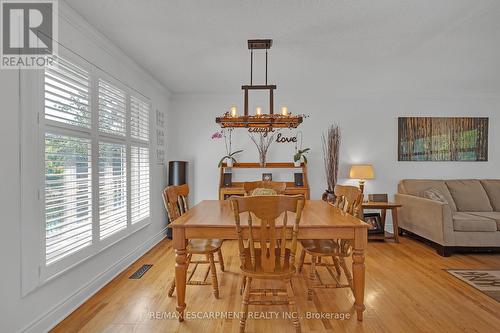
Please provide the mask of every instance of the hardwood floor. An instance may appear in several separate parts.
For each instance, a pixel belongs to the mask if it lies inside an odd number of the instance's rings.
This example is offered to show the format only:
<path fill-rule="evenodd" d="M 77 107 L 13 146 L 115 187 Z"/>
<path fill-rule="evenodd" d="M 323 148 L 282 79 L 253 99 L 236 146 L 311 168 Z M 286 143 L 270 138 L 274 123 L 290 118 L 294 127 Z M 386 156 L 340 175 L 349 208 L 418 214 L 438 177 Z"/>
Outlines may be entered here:
<path fill-rule="evenodd" d="M 366 259 L 366 285 L 364 322 L 358 322 L 354 314 L 352 292 L 348 289 L 329 289 L 317 290 L 312 301 L 307 301 L 307 276 L 309 267 L 305 266 L 301 275 L 294 278 L 293 283 L 299 314 L 306 317 L 306 312 L 349 315 L 351 319 L 301 319 L 302 332 L 330 332 L 334 331 L 359 332 L 497 332 L 500 325 L 500 304 L 492 299 L 448 274 L 444 269 L 461 268 L 500 268 L 500 254 L 458 254 L 448 258 L 440 257 L 429 246 L 402 236 L 400 244 L 377 242 L 369 243 Z M 175 314 L 175 297 L 169 298 L 167 294 L 169 283 L 174 275 L 174 257 L 171 241 L 164 240 L 106 286 L 58 325 L 52 332 L 237 332 L 239 319 L 188 319 L 182 323 L 168 317 L 169 313 Z M 239 293 L 239 260 L 236 241 L 224 242 L 223 251 L 227 272 L 218 272 L 221 299 L 213 298 L 211 286 L 188 286 L 186 300 L 188 312 L 194 315 L 199 311 L 223 312 L 228 311 L 239 312 L 241 300 Z M 275 316 L 274 312 L 280 312 L 277 319 L 247 319 L 246 332 L 289 332 L 293 330 L 292 321 L 281 317 L 288 307 L 252 306 L 249 310 L 257 315 Z M 129 276 L 143 264 L 155 264 L 140 280 L 128 280 Z M 195 273 L 202 276 L 206 268 L 202 265 Z M 204 316 L 210 313 L 199 313 Z"/>

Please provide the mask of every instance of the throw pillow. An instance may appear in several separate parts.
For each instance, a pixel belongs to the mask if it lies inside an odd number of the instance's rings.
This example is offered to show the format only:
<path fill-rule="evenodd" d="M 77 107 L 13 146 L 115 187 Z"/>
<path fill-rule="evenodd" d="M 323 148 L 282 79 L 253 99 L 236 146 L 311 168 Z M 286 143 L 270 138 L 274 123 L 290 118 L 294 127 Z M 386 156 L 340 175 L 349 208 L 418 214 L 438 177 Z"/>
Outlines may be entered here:
<path fill-rule="evenodd" d="M 434 188 L 430 188 L 422 192 L 422 197 L 435 201 L 441 202 L 447 204 L 448 204 L 447 200 L 446 199 L 442 193 L 438 190 Z"/>

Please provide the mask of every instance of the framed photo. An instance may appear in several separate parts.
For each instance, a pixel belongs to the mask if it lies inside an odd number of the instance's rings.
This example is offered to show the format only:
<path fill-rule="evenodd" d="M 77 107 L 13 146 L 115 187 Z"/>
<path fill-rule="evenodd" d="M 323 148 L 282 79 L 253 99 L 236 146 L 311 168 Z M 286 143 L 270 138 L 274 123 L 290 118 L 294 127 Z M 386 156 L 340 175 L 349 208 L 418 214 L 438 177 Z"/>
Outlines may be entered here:
<path fill-rule="evenodd" d="M 370 226 L 368 230 L 368 234 L 383 234 L 384 232 L 382 224 L 381 219 L 380 213 L 366 213 L 365 212 L 364 217 L 365 222 L 369 224 Z"/>
<path fill-rule="evenodd" d="M 263 173 L 262 176 L 262 181 L 272 181 L 272 173 Z"/>

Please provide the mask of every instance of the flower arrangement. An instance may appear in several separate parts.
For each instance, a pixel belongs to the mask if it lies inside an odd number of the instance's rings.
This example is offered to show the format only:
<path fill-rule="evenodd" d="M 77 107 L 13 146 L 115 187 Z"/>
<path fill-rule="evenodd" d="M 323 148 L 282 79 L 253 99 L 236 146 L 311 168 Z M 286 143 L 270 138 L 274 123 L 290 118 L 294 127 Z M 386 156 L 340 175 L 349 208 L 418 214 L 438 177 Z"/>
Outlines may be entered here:
<path fill-rule="evenodd" d="M 229 128 L 227 129 L 223 129 L 212 134 L 211 139 L 216 140 L 224 138 L 225 147 L 226 155 L 221 158 L 218 164 L 218 167 L 221 167 L 223 162 L 226 161 L 228 167 L 232 167 L 233 163 L 238 163 L 234 156 L 244 151 L 243 150 L 239 150 L 232 152 L 232 134 L 233 128 Z"/>

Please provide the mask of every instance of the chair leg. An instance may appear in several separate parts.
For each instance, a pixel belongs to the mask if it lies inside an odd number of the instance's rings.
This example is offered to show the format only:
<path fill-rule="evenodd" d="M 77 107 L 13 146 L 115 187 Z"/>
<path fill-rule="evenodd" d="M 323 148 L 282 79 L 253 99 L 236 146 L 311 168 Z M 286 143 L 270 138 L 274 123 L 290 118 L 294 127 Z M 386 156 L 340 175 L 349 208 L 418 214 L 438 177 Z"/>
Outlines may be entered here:
<path fill-rule="evenodd" d="M 297 266 L 297 271 L 299 274 L 302 270 L 304 263 L 306 253 L 304 249 L 302 249 L 300 257 L 298 267 Z"/>
<path fill-rule="evenodd" d="M 308 300 L 312 300 L 313 298 L 313 286 L 315 285 L 316 277 L 316 256 L 313 256 L 312 254 L 311 259 L 310 272 L 309 277 L 308 296 Z"/>
<path fill-rule="evenodd" d="M 219 297 L 219 292 L 217 276 L 216 268 L 214 260 L 214 255 L 215 254 L 212 253 L 208 254 L 208 257 L 210 265 L 211 277 L 213 289 L 213 293 L 216 299 L 220 298 Z"/>
<path fill-rule="evenodd" d="M 349 285 L 352 291 L 353 290 L 354 292 L 353 283 L 353 279 L 351 273 L 348 268 L 344 258 L 342 257 L 340 257 L 340 263 L 343 270 L 345 274 Z"/>
<path fill-rule="evenodd" d="M 297 308 L 295 302 L 295 298 L 291 282 L 291 280 L 285 281 L 285 282 L 287 293 L 287 298 L 290 311 L 292 315 L 293 324 L 295 328 L 296 333 L 300 333 L 301 332 L 301 328 L 298 316 L 298 313 Z"/>
<path fill-rule="evenodd" d="M 245 329 L 246 321 L 248 312 L 248 308 L 250 297 L 251 286 L 252 278 L 249 277 L 245 280 L 247 280 L 245 288 L 244 295 L 242 303 L 241 312 L 242 315 L 240 321 L 240 333 L 244 333 Z"/>
<path fill-rule="evenodd" d="M 240 295 L 243 295 L 245 288 L 246 282 L 246 278 L 243 274 L 242 276 L 240 286 Z"/>
<path fill-rule="evenodd" d="M 223 257 L 221 249 L 220 248 L 217 252 L 218 254 L 218 258 L 221 271 L 223 272 L 225 271 L 224 260 L 223 262 Z"/>
<path fill-rule="evenodd" d="M 336 271 L 339 276 L 341 275 L 341 269 L 340 267 L 338 258 L 336 256 L 332 256 L 333 263 Z"/>

